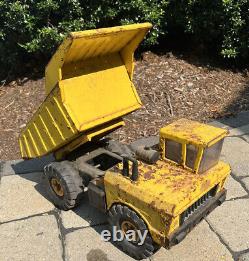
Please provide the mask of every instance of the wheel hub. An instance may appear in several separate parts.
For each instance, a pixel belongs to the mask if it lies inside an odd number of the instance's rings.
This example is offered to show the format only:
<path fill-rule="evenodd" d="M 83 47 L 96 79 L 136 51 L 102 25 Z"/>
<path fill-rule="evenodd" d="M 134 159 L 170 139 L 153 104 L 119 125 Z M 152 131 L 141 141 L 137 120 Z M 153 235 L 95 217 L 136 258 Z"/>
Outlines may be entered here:
<path fill-rule="evenodd" d="M 138 229 L 137 229 L 136 225 L 131 222 L 127 220 L 126 220 L 122 222 L 121 225 L 122 232 L 126 235 L 128 231 L 134 231 L 135 233 L 135 241 L 133 241 L 133 243 L 137 243 L 139 239 L 137 232 Z"/>
<path fill-rule="evenodd" d="M 64 191 L 62 186 L 59 180 L 55 178 L 52 178 L 50 182 L 51 186 L 56 194 L 57 195 L 60 197 L 63 197 L 64 195 Z"/>

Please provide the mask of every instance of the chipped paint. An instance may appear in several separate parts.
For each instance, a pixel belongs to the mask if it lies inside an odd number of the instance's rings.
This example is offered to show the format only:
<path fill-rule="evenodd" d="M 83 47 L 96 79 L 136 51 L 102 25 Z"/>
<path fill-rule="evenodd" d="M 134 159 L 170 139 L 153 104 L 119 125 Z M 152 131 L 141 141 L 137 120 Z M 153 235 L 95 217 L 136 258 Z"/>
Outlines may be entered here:
<path fill-rule="evenodd" d="M 149 165 L 139 161 L 139 176 L 137 181 L 131 181 L 129 177 L 122 176 L 122 164 L 119 165 L 119 172 L 108 171 L 105 176 L 105 185 L 107 205 L 108 209 L 115 203 L 120 203 L 128 206 L 136 211 L 143 219 L 146 223 L 154 240 L 159 244 L 165 243 L 167 239 L 179 226 L 179 222 L 180 214 L 212 188 L 219 183 L 219 191 L 223 188 L 224 181 L 231 171 L 229 165 L 221 161 L 217 165 L 201 175 L 192 172 L 180 166 L 175 165 L 163 160 L 159 160 L 155 165 Z"/>
<path fill-rule="evenodd" d="M 181 119 L 169 125 L 168 125 L 160 130 L 160 137 L 163 138 L 167 138 L 181 142 L 185 142 L 188 144 L 192 144 L 198 146 L 207 147 L 211 145 L 219 140 L 223 138 L 228 134 L 228 130 L 208 125 L 186 119 Z"/>

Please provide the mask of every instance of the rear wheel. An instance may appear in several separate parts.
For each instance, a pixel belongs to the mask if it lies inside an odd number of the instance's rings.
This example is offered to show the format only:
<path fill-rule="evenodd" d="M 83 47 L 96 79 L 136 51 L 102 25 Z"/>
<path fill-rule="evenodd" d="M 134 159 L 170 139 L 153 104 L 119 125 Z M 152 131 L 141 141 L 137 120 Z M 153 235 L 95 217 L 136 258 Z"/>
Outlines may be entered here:
<path fill-rule="evenodd" d="M 145 223 L 135 212 L 126 206 L 120 205 L 113 205 L 109 212 L 109 222 L 112 227 L 116 227 L 117 230 L 122 231 L 124 237 L 122 241 L 117 241 L 117 244 L 121 247 L 124 252 L 137 259 L 142 259 L 150 257 L 159 247 L 154 243 Z M 131 241 L 130 239 L 131 231 L 135 231 L 134 232 L 135 237 Z M 143 241 L 138 235 L 146 235 Z"/>
<path fill-rule="evenodd" d="M 45 180 L 47 192 L 51 200 L 54 204 L 57 207 L 64 210 L 68 210 L 73 208 L 78 205 L 82 197 L 84 188 L 82 180 L 78 172 L 69 161 L 64 161 L 62 162 L 54 162 L 49 164 L 44 168 Z"/>

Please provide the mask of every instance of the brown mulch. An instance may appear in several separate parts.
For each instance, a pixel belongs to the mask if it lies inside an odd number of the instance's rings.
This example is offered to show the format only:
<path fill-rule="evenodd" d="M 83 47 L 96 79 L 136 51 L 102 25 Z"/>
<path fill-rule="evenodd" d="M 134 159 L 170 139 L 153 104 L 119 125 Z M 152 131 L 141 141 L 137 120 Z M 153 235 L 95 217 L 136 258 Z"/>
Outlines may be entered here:
<path fill-rule="evenodd" d="M 224 70 L 207 65 L 203 65 L 191 63 L 184 59 L 178 58 L 171 54 L 163 55 L 158 55 L 148 52 L 143 54 L 143 60 L 137 61 L 136 66 L 134 81 L 141 99 L 144 105 L 142 109 L 126 117 L 126 126 L 115 133 L 114 137 L 127 142 L 139 137 L 157 134 L 159 129 L 166 124 L 180 118 L 184 117 L 205 122 L 209 120 L 221 117 L 234 115 L 243 110 L 249 110 L 249 77 L 248 73 L 236 72 L 229 70 Z M 13 82 L 6 86 L 0 86 L 0 160 L 7 159 L 14 159 L 20 157 L 18 143 L 18 136 L 20 131 L 44 99 L 44 80 L 31 80 L 23 79 L 16 82 Z"/>
<path fill-rule="evenodd" d="M 20 158 L 18 142 L 18 138 L 20 131 L 25 125 L 25 124 L 31 117 L 38 107 L 40 103 L 44 100 L 45 93 L 44 88 L 44 80 L 39 80 L 37 81 L 28 81 L 22 85 L 22 83 L 18 84 L 15 82 L 11 82 L 10 85 L 0 88 L 0 160 L 3 160 Z"/>

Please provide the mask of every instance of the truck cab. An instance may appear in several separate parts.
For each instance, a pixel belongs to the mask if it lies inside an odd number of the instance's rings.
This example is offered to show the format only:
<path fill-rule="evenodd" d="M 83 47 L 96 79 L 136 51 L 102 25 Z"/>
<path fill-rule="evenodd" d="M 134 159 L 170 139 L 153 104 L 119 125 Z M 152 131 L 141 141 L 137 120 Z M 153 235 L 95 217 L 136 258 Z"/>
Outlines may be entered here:
<path fill-rule="evenodd" d="M 224 138 L 227 134 L 227 130 L 213 127 L 213 126 L 206 125 L 196 122 L 184 119 L 181 119 L 165 127 L 160 130 L 160 143 L 162 155 L 162 158 L 182 166 L 187 169 L 196 173 L 196 174 L 200 174 L 205 172 L 214 166 L 219 162 L 220 155 L 222 148 Z"/>
<path fill-rule="evenodd" d="M 106 196 L 107 209 L 112 209 L 112 207 L 118 204 L 127 206 L 135 211 L 145 222 L 153 239 L 157 244 L 168 248 L 175 244 L 179 243 L 196 224 L 217 206 L 225 200 L 226 192 L 224 188 L 224 184 L 230 172 L 230 166 L 219 159 L 224 138 L 227 134 L 227 130 L 222 129 L 185 119 L 181 119 L 168 125 L 160 130 L 160 139 L 157 148 L 160 153 L 160 157 L 155 164 L 150 164 L 146 163 L 142 160 L 138 160 L 138 177 L 135 181 L 129 177 L 123 175 L 123 166 L 120 164 L 120 170 L 108 171 L 104 177 Z M 130 168 L 131 176 L 133 168 Z"/>

